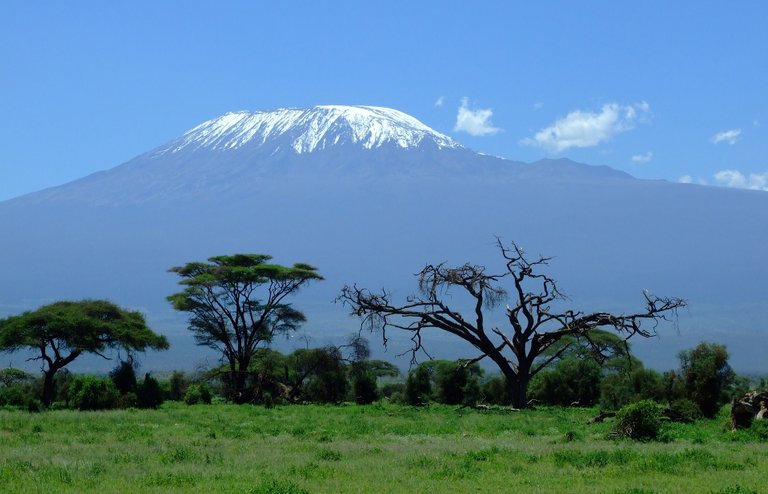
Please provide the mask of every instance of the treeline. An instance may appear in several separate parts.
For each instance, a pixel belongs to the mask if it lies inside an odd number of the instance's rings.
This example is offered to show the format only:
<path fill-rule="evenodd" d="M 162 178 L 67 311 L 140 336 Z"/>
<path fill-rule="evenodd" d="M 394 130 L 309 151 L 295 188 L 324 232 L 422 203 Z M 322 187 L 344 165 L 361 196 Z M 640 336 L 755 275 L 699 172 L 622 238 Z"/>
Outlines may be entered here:
<path fill-rule="evenodd" d="M 433 360 L 420 363 L 404 375 L 393 363 L 369 358 L 367 342 L 356 337 L 347 346 L 299 349 L 287 354 L 269 349 L 260 349 L 248 370 L 237 381 L 243 394 L 236 402 L 258 404 L 269 407 L 284 404 L 313 403 L 338 404 L 344 402 L 367 404 L 381 400 L 419 407 L 433 402 L 451 405 L 476 406 L 510 404 L 509 387 L 501 374 L 488 374 L 478 364 L 461 361 Z M 598 362 L 588 346 L 574 341 L 548 369 L 536 375 L 531 383 L 531 404 L 570 406 L 598 406 L 605 410 L 618 410 L 626 405 L 652 399 L 688 419 L 715 416 L 722 405 L 755 385 L 765 387 L 765 382 L 756 383 L 735 374 L 728 364 L 728 353 L 722 345 L 703 343 L 692 349 L 680 353 L 680 368 L 662 373 L 648 369 L 610 334 L 592 340 L 613 347 L 610 360 Z M 52 408 L 91 410 L 122 408 L 156 408 L 166 400 L 181 401 L 191 405 L 231 401 L 232 375 L 226 366 L 193 373 L 175 372 L 157 377 L 147 374 L 138 377 L 136 363 L 122 361 L 106 376 L 75 375 L 65 370 L 57 373 Z M 0 406 L 40 411 L 43 379 L 17 369 L 9 368 L 0 371 Z"/>

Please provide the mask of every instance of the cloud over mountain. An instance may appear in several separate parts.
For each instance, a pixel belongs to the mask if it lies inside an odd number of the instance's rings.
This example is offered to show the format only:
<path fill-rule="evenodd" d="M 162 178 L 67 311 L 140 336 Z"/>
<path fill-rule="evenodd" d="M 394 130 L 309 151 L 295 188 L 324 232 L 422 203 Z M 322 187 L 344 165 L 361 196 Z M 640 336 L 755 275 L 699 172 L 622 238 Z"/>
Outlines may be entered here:
<path fill-rule="evenodd" d="M 557 120 L 551 125 L 537 132 L 533 137 L 522 140 L 521 144 L 539 147 L 549 151 L 558 153 L 574 147 L 579 148 L 590 147 L 598 145 L 609 140 L 618 134 L 631 130 L 639 119 L 650 111 L 647 101 L 631 105 L 623 105 L 616 103 L 609 103 L 604 105 L 599 112 L 592 112 L 576 110 Z"/>
<path fill-rule="evenodd" d="M 462 99 L 461 104 L 458 110 L 456 123 L 454 131 L 467 133 L 474 136 L 481 136 L 494 134 L 500 132 L 502 129 L 494 127 L 491 118 L 494 112 L 490 109 L 477 109 L 473 110 L 469 108 L 469 101 L 466 97 Z"/>

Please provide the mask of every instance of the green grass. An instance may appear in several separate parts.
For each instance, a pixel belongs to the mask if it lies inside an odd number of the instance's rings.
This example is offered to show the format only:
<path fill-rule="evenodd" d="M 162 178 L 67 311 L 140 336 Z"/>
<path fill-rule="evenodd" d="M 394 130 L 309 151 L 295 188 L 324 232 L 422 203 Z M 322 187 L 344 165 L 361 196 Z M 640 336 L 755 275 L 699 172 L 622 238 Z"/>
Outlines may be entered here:
<path fill-rule="evenodd" d="M 189 406 L 171 403 L 156 411 L 130 410 L 99 412 L 53 411 L 40 414 L 0 410 L 0 491 L 5 492 L 115 492 L 197 492 L 294 494 L 337 493 L 545 492 L 642 494 L 675 492 L 734 493 L 760 492 L 768 471 L 768 443 L 762 430 L 729 432 L 726 412 L 716 419 L 692 425 L 665 424 L 661 441 L 642 443 L 608 439 L 612 423 L 586 425 L 596 410 L 545 408 L 523 412 L 479 411 L 442 406 L 420 409 L 386 405 L 360 406 L 287 406 L 270 409 L 233 405 Z"/>

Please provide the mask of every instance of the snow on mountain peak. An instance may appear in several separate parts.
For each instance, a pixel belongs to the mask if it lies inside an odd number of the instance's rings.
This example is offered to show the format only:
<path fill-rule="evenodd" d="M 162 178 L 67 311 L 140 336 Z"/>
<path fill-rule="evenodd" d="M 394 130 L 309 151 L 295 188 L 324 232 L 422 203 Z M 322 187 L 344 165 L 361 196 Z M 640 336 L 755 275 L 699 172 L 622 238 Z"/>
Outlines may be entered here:
<path fill-rule="evenodd" d="M 460 144 L 449 137 L 435 131 L 413 117 L 399 111 L 383 107 L 326 105 L 307 109 L 282 109 L 266 112 L 233 112 L 205 122 L 189 131 L 159 151 L 159 154 L 173 153 L 186 149 L 198 149 L 203 148 L 220 150 L 235 149 L 248 145 L 262 146 L 274 141 L 279 146 L 286 143 L 297 154 L 308 153 L 335 145 L 353 143 L 368 149 L 377 148 L 387 144 L 393 144 L 401 148 L 417 147 L 424 142 L 430 142 L 440 148 L 461 148 Z"/>

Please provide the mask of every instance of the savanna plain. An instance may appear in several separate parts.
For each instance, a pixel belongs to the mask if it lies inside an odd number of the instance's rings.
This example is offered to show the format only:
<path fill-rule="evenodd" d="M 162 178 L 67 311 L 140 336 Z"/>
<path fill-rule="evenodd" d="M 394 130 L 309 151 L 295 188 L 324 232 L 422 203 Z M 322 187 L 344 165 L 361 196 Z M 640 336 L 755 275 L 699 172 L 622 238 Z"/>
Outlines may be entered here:
<path fill-rule="evenodd" d="M 198 405 L 167 401 L 157 410 L 130 409 L 87 412 L 57 409 L 35 414 L 17 410 L 0 410 L 0 491 L 7 493 L 96 492 L 102 493 L 193 492 L 296 494 L 327 493 L 559 492 L 580 493 L 762 493 L 768 476 L 768 427 L 757 427 L 731 432 L 727 405 L 716 418 L 688 424 L 664 423 L 659 440 L 644 442 L 613 438 L 611 420 L 589 424 L 599 409 L 546 407 L 519 411 L 502 408 L 485 410 L 442 405 L 416 407 L 388 404 L 326 406 L 312 405 L 266 407 L 228 404 Z"/>

